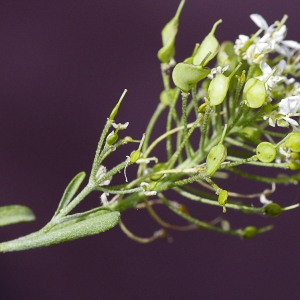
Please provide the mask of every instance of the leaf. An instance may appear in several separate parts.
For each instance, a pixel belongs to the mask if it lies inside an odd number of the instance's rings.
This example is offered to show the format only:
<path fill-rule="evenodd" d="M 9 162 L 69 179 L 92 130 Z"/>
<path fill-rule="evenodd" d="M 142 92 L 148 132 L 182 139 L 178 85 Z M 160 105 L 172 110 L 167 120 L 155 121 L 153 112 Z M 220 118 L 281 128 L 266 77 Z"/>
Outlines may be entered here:
<path fill-rule="evenodd" d="M 27 222 L 35 220 L 35 216 L 33 212 L 28 207 L 19 205 L 11 205 L 9 206 L 4 206 L 0 207 L 0 226 L 4 226 L 17 223 L 23 222 Z"/>
<path fill-rule="evenodd" d="M 54 229 L 45 233 L 42 232 L 42 231 L 34 233 L 28 235 L 8 242 L 0 243 L 0 252 L 7 252 L 25 250 L 40 247 L 48 246 L 65 242 L 77 239 L 82 237 L 94 235 L 99 233 L 104 232 L 116 226 L 120 218 L 120 213 L 115 211 L 116 212 L 109 212 L 74 223 L 70 224 L 65 224 L 67 226 L 62 226 L 63 224 L 58 225 L 59 228 L 54 227 Z"/>
<path fill-rule="evenodd" d="M 78 190 L 86 175 L 86 173 L 84 172 L 80 172 L 73 178 L 66 188 L 58 206 L 58 207 L 54 215 L 55 216 L 65 207 L 69 204 Z"/>

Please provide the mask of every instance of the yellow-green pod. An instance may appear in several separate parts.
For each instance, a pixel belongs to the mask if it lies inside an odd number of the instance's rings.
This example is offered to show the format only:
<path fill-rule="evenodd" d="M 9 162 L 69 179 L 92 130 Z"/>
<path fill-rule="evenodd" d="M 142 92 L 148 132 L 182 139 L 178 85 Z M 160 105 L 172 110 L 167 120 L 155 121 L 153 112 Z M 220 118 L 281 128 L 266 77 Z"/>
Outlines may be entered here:
<path fill-rule="evenodd" d="M 267 92 L 265 87 L 265 83 L 255 78 L 250 78 L 246 83 L 243 92 L 243 100 L 247 101 L 246 105 L 249 107 L 253 108 L 257 108 L 261 107 L 264 103 L 266 99 L 267 95 Z"/>
<path fill-rule="evenodd" d="M 211 149 L 207 157 L 206 164 L 206 170 L 205 174 L 210 177 L 211 176 L 217 171 L 221 164 L 226 159 L 227 153 L 227 148 L 222 144 L 218 144 Z"/>
<path fill-rule="evenodd" d="M 246 238 L 251 238 L 255 236 L 256 234 L 257 236 L 258 230 L 256 227 L 252 226 L 247 226 L 249 227 L 244 228 L 243 233 L 243 237 Z"/>
<path fill-rule="evenodd" d="M 230 71 L 234 70 L 234 69 L 237 64 L 237 56 L 234 51 L 234 45 L 232 42 L 228 41 L 225 41 L 227 42 L 223 42 L 220 46 L 220 49 L 217 55 L 217 61 L 218 65 L 227 65 L 229 66 L 228 70 Z"/>
<path fill-rule="evenodd" d="M 288 164 L 289 169 L 292 170 L 296 170 L 300 169 L 300 165 L 299 162 L 295 161 L 290 161 Z"/>
<path fill-rule="evenodd" d="M 267 93 L 265 85 L 269 78 L 274 74 L 277 69 L 278 68 L 274 68 L 267 78 L 262 81 L 256 78 L 250 78 L 246 83 L 244 87 L 243 94 L 243 100 L 247 100 L 246 105 L 249 107 L 253 108 L 257 108 L 261 107 L 264 103 L 267 97 Z"/>
<path fill-rule="evenodd" d="M 226 158 L 227 154 L 227 148 L 222 144 L 225 137 L 226 129 L 227 129 L 227 125 L 225 125 L 220 142 L 215 146 L 211 148 L 211 149 L 208 154 L 206 161 L 206 170 L 205 172 L 206 176 L 210 177 L 211 176 L 215 173 Z"/>
<path fill-rule="evenodd" d="M 228 191 L 226 190 L 221 190 L 219 193 L 218 198 L 218 200 L 219 204 L 223 207 L 223 211 L 225 214 L 226 210 L 226 205 L 228 198 Z"/>
<path fill-rule="evenodd" d="M 213 106 L 221 104 L 224 100 L 226 96 L 227 92 L 229 88 L 230 81 L 233 76 L 241 65 L 241 62 L 235 69 L 228 77 L 222 74 L 218 74 L 215 78 L 214 77 L 210 83 L 208 90 L 208 95 L 211 107 L 212 106 Z"/>
<path fill-rule="evenodd" d="M 275 160 L 277 152 L 276 149 L 276 147 L 272 144 L 268 142 L 262 142 L 257 146 L 256 151 L 257 158 L 262 162 L 267 163 L 269 163 Z"/>
<path fill-rule="evenodd" d="M 254 127 L 246 126 L 248 127 L 244 127 L 241 131 L 246 137 L 246 138 L 253 139 L 259 139 L 261 135 L 261 132 L 257 129 L 259 128 Z"/>
<path fill-rule="evenodd" d="M 291 152 L 290 155 L 291 159 L 296 160 L 300 159 L 300 153 L 298 152 Z"/>
<path fill-rule="evenodd" d="M 176 89 L 170 89 L 169 91 L 165 90 L 163 90 L 160 94 L 160 99 L 161 103 L 162 103 L 167 106 L 171 105 L 170 104 L 170 100 L 173 101 L 174 101 L 175 97 Z M 169 92 L 169 96 L 168 94 Z"/>
<path fill-rule="evenodd" d="M 164 170 L 167 168 L 167 163 L 165 162 L 163 163 L 158 163 L 154 165 L 152 169 L 154 173 L 155 172 L 156 172 Z M 156 181 L 160 179 L 163 175 L 164 174 L 160 174 L 156 175 L 151 175 L 150 179 L 154 181 Z"/>
<path fill-rule="evenodd" d="M 215 37 L 214 34 L 217 27 L 222 21 L 221 19 L 214 24 L 210 33 L 205 37 L 195 55 L 193 60 L 193 64 L 196 65 L 200 65 L 203 61 L 209 52 L 211 52 L 210 56 L 206 59 L 203 65 L 205 66 L 209 61 L 213 59 L 218 52 L 220 47 L 219 43 Z"/>
<path fill-rule="evenodd" d="M 196 66 L 192 64 L 184 63 L 178 63 L 174 68 L 172 74 L 172 78 L 175 85 L 181 90 L 186 93 L 198 82 L 206 77 L 210 72 L 210 70 L 201 66 Z"/>
<path fill-rule="evenodd" d="M 174 57 L 175 51 L 175 46 L 174 48 L 175 40 L 178 31 L 179 17 L 183 7 L 185 0 L 181 0 L 180 4 L 174 17 L 166 24 L 161 33 L 162 35 L 162 41 L 163 47 L 158 51 L 157 55 L 159 59 L 162 63 L 167 63 L 171 60 L 170 59 Z"/>
<path fill-rule="evenodd" d="M 292 132 L 286 140 L 285 142 L 285 146 L 291 150 L 291 151 L 296 152 L 300 152 L 300 133 L 298 132 Z"/>

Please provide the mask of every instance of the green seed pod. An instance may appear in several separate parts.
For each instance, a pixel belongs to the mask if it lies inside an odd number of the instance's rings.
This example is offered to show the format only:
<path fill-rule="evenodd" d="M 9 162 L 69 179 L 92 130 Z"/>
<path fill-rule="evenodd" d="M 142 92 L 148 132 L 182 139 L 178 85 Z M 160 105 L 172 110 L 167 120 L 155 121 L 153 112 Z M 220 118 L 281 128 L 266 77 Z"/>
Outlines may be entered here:
<path fill-rule="evenodd" d="M 274 74 L 277 69 L 278 68 L 274 68 L 267 78 L 263 81 L 258 80 L 260 79 L 254 78 L 250 78 L 246 83 L 244 87 L 243 94 L 243 100 L 247 100 L 247 106 L 253 108 L 258 108 L 262 106 L 264 104 L 267 97 L 267 93 L 265 85 L 269 78 Z"/>
<path fill-rule="evenodd" d="M 276 157 L 276 152 L 277 154 L 276 148 L 274 145 L 268 142 L 262 142 L 257 146 L 256 151 L 257 157 L 261 162 L 268 163 L 273 162 Z"/>
<path fill-rule="evenodd" d="M 298 152 L 291 152 L 290 155 L 291 159 L 296 160 L 298 160 L 300 157 L 300 153 Z"/>
<path fill-rule="evenodd" d="M 255 236 L 256 234 L 257 236 L 258 231 L 256 227 L 252 226 L 247 226 L 249 227 L 244 228 L 243 233 L 243 237 L 246 238 L 251 238 Z"/>
<path fill-rule="evenodd" d="M 300 169 L 300 164 L 296 161 L 291 161 L 288 163 L 288 167 L 291 169 L 289 170 L 296 170 Z"/>
<path fill-rule="evenodd" d="M 167 163 L 163 162 L 165 163 L 158 163 L 154 165 L 152 170 L 154 171 L 152 172 L 156 172 L 161 171 L 166 169 L 167 165 Z M 159 174 L 157 175 L 153 175 L 149 178 L 151 178 L 151 180 L 156 181 L 160 179 L 163 175 L 164 174 Z"/>
<path fill-rule="evenodd" d="M 204 114 L 206 110 L 206 106 L 208 105 L 208 102 L 205 102 L 203 103 L 199 106 L 197 111 L 199 112 L 197 113 L 201 113 Z"/>
<path fill-rule="evenodd" d="M 219 43 L 215 37 L 214 34 L 217 27 L 222 21 L 221 19 L 214 24 L 210 33 L 205 37 L 195 55 L 193 60 L 193 64 L 196 65 L 200 65 L 203 61 L 209 52 L 211 52 L 210 56 L 206 59 L 203 65 L 205 66 L 209 61 L 213 59 L 218 52 L 220 47 Z"/>
<path fill-rule="evenodd" d="M 220 141 L 216 146 L 212 147 L 209 153 L 208 154 L 206 161 L 206 170 L 205 172 L 206 176 L 210 177 L 211 176 L 217 171 L 221 164 L 226 159 L 227 153 L 227 148 L 222 144 L 226 131 L 227 127 L 226 124 Z"/>
<path fill-rule="evenodd" d="M 167 63 L 171 60 L 170 59 L 174 57 L 175 51 L 175 46 L 174 48 L 175 40 L 178 31 L 179 17 L 181 13 L 185 0 L 182 0 L 180 4 L 174 17 L 166 24 L 161 33 L 162 37 L 162 41 L 163 47 L 158 51 L 157 55 L 159 60 L 163 63 Z"/>
<path fill-rule="evenodd" d="M 176 86 L 181 90 L 186 93 L 188 93 L 196 83 L 205 78 L 210 72 L 211 71 L 207 68 L 203 68 L 202 66 L 196 66 L 192 64 L 182 63 L 178 63 L 174 68 L 172 74 L 173 81 Z"/>
<path fill-rule="evenodd" d="M 300 133 L 298 132 L 292 132 L 286 140 L 285 142 L 285 146 L 291 150 L 291 151 L 296 152 L 300 152 Z"/>
<path fill-rule="evenodd" d="M 257 108 L 261 107 L 264 103 L 267 96 L 266 88 L 265 87 L 265 83 L 255 78 L 250 78 L 246 83 L 243 92 L 243 99 L 247 101 L 247 106 L 251 107 L 252 108 Z"/>
<path fill-rule="evenodd" d="M 267 205 L 266 205 L 263 210 L 266 215 L 272 217 L 276 217 L 281 214 L 282 210 L 281 206 L 275 203 L 271 203 Z"/>
<path fill-rule="evenodd" d="M 240 131 L 244 134 L 245 134 L 246 138 L 253 139 L 259 139 L 261 134 L 260 135 L 260 131 L 257 129 L 259 128 L 253 127 L 248 126 L 244 128 Z"/>
<path fill-rule="evenodd" d="M 168 96 L 168 91 L 164 90 L 160 93 L 160 98 L 161 104 L 162 102 L 165 106 L 169 106 L 170 104 L 170 100 L 173 101 L 174 101 L 175 97 L 176 89 L 171 89 L 169 90 L 169 94 Z"/>
<path fill-rule="evenodd" d="M 234 45 L 232 42 L 228 41 L 221 43 L 220 49 L 217 55 L 217 61 L 218 65 L 229 65 L 229 69 L 227 70 L 231 71 L 234 70 L 234 69 L 237 64 L 237 60 L 238 58 L 234 51 Z"/>
<path fill-rule="evenodd" d="M 120 98 L 118 102 L 113 109 L 110 115 L 109 120 L 114 120 L 115 117 L 118 112 L 118 110 L 124 97 L 125 97 L 126 92 L 127 94 L 127 89 L 125 89 Z"/>
<path fill-rule="evenodd" d="M 213 106 L 221 104 L 224 100 L 226 96 L 227 92 L 229 88 L 230 81 L 233 76 L 241 65 L 241 62 L 227 78 L 225 75 L 221 74 L 215 75 L 217 76 L 211 80 L 208 90 L 208 95 L 210 103 Z"/>
<path fill-rule="evenodd" d="M 141 154 L 141 150 L 145 137 L 145 133 L 144 133 L 139 145 L 138 149 L 132 152 L 129 158 L 130 159 L 129 161 L 130 163 L 134 163 L 139 159 Z"/>
<path fill-rule="evenodd" d="M 228 191 L 226 190 L 221 190 L 219 193 L 218 197 L 218 201 L 221 206 L 223 207 L 223 211 L 224 213 L 226 212 L 226 208 L 225 206 L 227 202 L 228 196 Z"/>
<path fill-rule="evenodd" d="M 119 127 L 115 130 L 117 131 L 113 131 L 107 136 L 106 141 L 107 145 L 112 146 L 118 139 L 118 135 Z"/>

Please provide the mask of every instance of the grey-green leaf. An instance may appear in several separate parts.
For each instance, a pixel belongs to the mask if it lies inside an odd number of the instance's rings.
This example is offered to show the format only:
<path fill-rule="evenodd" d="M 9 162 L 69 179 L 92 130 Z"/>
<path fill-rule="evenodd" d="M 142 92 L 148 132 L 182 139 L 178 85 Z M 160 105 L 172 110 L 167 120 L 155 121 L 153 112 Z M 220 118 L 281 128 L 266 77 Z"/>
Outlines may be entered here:
<path fill-rule="evenodd" d="M 19 205 L 11 205 L 9 206 L 4 206 L 0 207 L 0 226 L 4 226 L 17 223 L 23 222 L 27 222 L 35 220 L 35 216 L 33 212 L 28 207 Z"/>
<path fill-rule="evenodd" d="M 104 232 L 116 226 L 120 218 L 120 212 L 108 212 L 103 214 L 83 220 L 69 225 L 43 233 L 42 231 L 31 234 L 11 241 L 0 243 L 0 252 L 5 252 L 18 251 L 30 249 L 40 247 L 48 246 L 61 243 L 68 241 L 74 240 L 82 237 L 94 235 L 99 233 Z"/>
<path fill-rule="evenodd" d="M 84 172 L 80 172 L 73 178 L 66 188 L 58 206 L 58 207 L 54 215 L 55 217 L 60 211 L 60 210 L 67 206 L 73 198 L 76 193 L 78 190 L 86 175 L 86 173 Z"/>

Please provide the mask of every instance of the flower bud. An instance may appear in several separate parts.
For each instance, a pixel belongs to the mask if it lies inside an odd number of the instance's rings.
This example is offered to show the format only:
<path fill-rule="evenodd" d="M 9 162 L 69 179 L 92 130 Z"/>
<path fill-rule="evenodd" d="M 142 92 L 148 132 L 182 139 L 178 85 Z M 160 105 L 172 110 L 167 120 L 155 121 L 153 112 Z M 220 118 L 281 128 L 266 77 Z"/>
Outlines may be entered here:
<path fill-rule="evenodd" d="M 241 62 L 227 78 L 225 75 L 221 74 L 216 75 L 216 77 L 212 79 L 209 86 L 208 91 L 209 100 L 211 105 L 213 106 L 221 104 L 224 100 L 226 96 L 227 92 L 229 88 L 230 81 L 232 77 L 236 72 L 241 65 Z"/>
<path fill-rule="evenodd" d="M 195 55 L 193 60 L 193 64 L 196 65 L 200 65 L 205 58 L 209 52 L 211 52 L 210 56 L 205 60 L 204 66 L 211 60 L 213 59 L 218 52 L 220 46 L 219 43 L 215 37 L 214 34 L 217 27 L 222 21 L 221 19 L 214 24 L 212 29 L 210 33 L 205 37 Z"/>
<path fill-rule="evenodd" d="M 273 162 L 276 157 L 277 152 L 275 146 L 272 144 L 268 142 L 262 142 L 257 146 L 256 151 L 257 157 L 261 162 L 268 163 Z"/>
<path fill-rule="evenodd" d="M 161 33 L 162 35 L 162 39 L 163 47 L 158 51 L 157 55 L 159 59 L 162 63 L 167 63 L 173 58 L 175 53 L 175 49 L 174 44 L 175 44 L 175 40 L 178 30 L 179 17 L 183 7 L 185 0 L 182 0 L 180 4 L 174 17 L 166 24 Z"/>
<path fill-rule="evenodd" d="M 296 152 L 300 152 L 300 133 L 298 132 L 292 132 L 286 140 L 285 142 L 285 146 L 291 150 L 291 151 Z"/>
<path fill-rule="evenodd" d="M 291 159 L 295 160 L 300 159 L 300 153 L 298 152 L 291 152 L 290 155 Z"/>
<path fill-rule="evenodd" d="M 281 214 L 282 210 L 281 206 L 275 203 L 271 203 L 264 207 L 264 210 L 263 210 L 266 215 L 272 217 L 276 217 Z"/>
<path fill-rule="evenodd" d="M 207 68 L 203 68 L 202 66 L 196 66 L 192 64 L 182 63 L 178 63 L 174 68 L 172 73 L 172 77 L 175 85 L 181 90 L 186 93 L 188 93 L 196 83 L 205 78 L 210 72 L 211 71 Z"/>
<path fill-rule="evenodd" d="M 258 231 L 256 227 L 252 226 L 247 226 L 249 227 L 244 228 L 243 233 L 243 237 L 246 238 L 251 238 L 255 236 L 255 234 L 256 236 Z"/>

